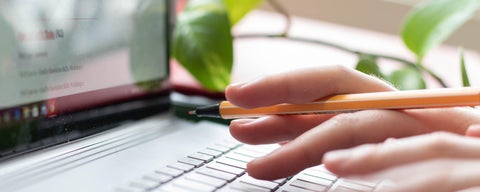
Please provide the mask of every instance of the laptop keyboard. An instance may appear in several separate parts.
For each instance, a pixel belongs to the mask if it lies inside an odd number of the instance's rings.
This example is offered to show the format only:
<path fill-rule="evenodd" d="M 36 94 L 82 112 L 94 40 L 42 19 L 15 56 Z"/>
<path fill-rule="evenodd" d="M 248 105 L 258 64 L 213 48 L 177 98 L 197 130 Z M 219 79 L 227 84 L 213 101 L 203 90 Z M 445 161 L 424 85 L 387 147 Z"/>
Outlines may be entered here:
<path fill-rule="evenodd" d="M 117 188 L 115 192 L 211 192 L 215 191 L 222 192 L 367 192 L 374 191 L 379 183 L 375 183 L 360 181 L 355 181 L 339 178 L 325 168 L 321 165 L 307 169 L 292 177 L 271 181 L 263 180 L 259 180 L 249 176 L 245 170 L 247 162 L 271 152 L 276 146 L 255 146 L 243 144 L 231 140 L 227 141 L 221 141 L 159 169 L 154 170 L 131 182 L 122 187 Z"/>

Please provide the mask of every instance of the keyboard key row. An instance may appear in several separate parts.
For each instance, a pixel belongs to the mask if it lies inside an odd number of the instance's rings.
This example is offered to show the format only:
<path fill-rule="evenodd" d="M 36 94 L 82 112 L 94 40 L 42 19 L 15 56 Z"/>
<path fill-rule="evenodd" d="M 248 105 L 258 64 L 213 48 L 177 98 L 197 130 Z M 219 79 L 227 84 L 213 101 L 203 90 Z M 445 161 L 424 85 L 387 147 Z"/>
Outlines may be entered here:
<path fill-rule="evenodd" d="M 215 158 L 215 156 L 206 154 L 199 153 L 195 153 L 188 156 L 188 157 L 204 161 L 205 162 L 209 162 Z"/>
<path fill-rule="evenodd" d="M 186 171 L 184 171 L 177 169 L 169 167 L 162 167 L 154 171 L 157 173 L 162 174 L 173 177 L 177 177 L 183 174 Z"/>
<path fill-rule="evenodd" d="M 185 177 L 186 179 L 213 186 L 216 188 L 219 188 L 226 184 L 228 182 L 225 180 L 221 179 L 194 172 L 190 174 L 187 174 Z"/>
<path fill-rule="evenodd" d="M 179 161 L 181 162 L 177 162 L 167 165 L 167 167 L 180 170 L 184 172 L 188 172 L 194 169 L 196 166 L 186 163 Z M 202 164 L 204 163 L 202 162 L 201 162 Z"/>
<path fill-rule="evenodd" d="M 213 177 L 220 179 L 227 180 L 225 181 L 230 182 L 234 180 L 237 176 L 238 175 L 236 175 L 222 171 L 217 170 L 205 167 L 203 167 L 195 171 L 198 173 Z"/>
<path fill-rule="evenodd" d="M 220 142 L 209 147 L 156 170 L 152 173 L 145 175 L 140 179 L 130 183 L 127 188 L 134 190 L 125 190 L 131 192 L 171 192 L 196 191 L 205 192 L 209 191 L 230 192 L 269 192 L 273 191 L 280 192 L 323 192 L 332 191 L 339 192 L 352 192 L 371 191 L 375 188 L 375 184 L 361 183 L 338 178 L 322 166 L 313 167 L 304 171 L 292 178 L 285 178 L 272 181 L 260 180 L 253 178 L 246 174 L 246 164 L 257 157 L 263 156 L 270 152 L 273 148 L 269 147 L 254 147 L 247 145 L 238 146 L 227 142 Z"/>
<path fill-rule="evenodd" d="M 245 170 L 243 169 L 228 165 L 215 162 L 214 163 L 208 164 L 207 167 L 213 169 L 229 173 L 233 174 L 237 176 L 239 176 L 245 173 Z"/>
<path fill-rule="evenodd" d="M 215 189 L 225 184 L 227 182 L 222 178 L 229 178 L 230 181 L 238 176 L 234 174 L 228 174 L 224 172 L 213 171 L 203 171 L 203 173 L 209 173 L 214 176 L 209 176 L 206 174 L 202 174 L 198 171 L 191 173 L 195 174 L 183 177 L 182 175 L 190 172 L 194 169 L 202 166 L 210 162 L 215 158 L 239 146 L 239 142 L 221 141 L 201 151 L 192 154 L 184 158 L 179 159 L 178 161 L 157 169 L 153 172 L 145 175 L 139 179 L 129 183 L 127 186 L 118 188 L 116 191 L 121 192 L 141 192 L 150 191 L 164 184 L 173 180 L 172 184 L 166 184 L 160 188 L 176 188 L 173 191 L 180 191 L 177 189 L 179 186 L 183 190 L 192 191 L 183 185 L 188 183 L 196 187 L 205 185 L 205 182 L 201 182 L 204 180 L 208 180 L 211 184 L 201 189 Z M 243 174 L 244 170 L 238 171 L 233 166 L 226 170 L 239 174 Z M 194 179 L 195 175 L 203 180 Z M 174 179 L 182 176 L 182 179 Z M 213 165 L 213 167 L 221 167 L 219 166 Z M 213 184 L 213 188 L 209 186 Z"/>
<path fill-rule="evenodd" d="M 186 158 L 181 158 L 178 162 L 190 165 L 195 167 L 199 167 L 205 163 L 205 161 L 192 158 L 188 157 L 184 157 Z"/>
<path fill-rule="evenodd" d="M 242 149 L 241 153 L 233 153 L 232 149 L 238 150 L 235 148 L 226 149 L 229 147 L 238 147 L 226 144 L 215 145 L 187 157 L 191 159 L 182 158 L 178 162 L 201 168 L 184 174 L 170 184 L 164 185 L 154 191 L 174 191 L 178 190 L 206 191 L 212 191 L 216 190 L 223 191 L 229 190 L 238 191 L 260 191 L 272 191 L 278 188 L 279 185 L 285 183 L 286 179 L 278 180 L 276 182 L 260 180 L 255 179 L 245 174 L 246 164 L 255 158 L 244 154 L 255 154 L 255 156 L 265 155 L 265 153 L 261 154 L 257 151 L 251 151 L 247 148 Z M 214 161 L 214 155 L 220 155 L 217 153 L 212 153 L 213 151 L 220 152 L 224 155 Z M 168 166 L 171 167 L 180 167 L 176 164 Z M 188 168 L 183 166 L 181 170 L 187 169 Z M 237 177 L 239 181 L 234 181 Z M 192 186 L 196 186 L 194 190 Z M 203 186 L 208 184 L 208 187 Z"/>

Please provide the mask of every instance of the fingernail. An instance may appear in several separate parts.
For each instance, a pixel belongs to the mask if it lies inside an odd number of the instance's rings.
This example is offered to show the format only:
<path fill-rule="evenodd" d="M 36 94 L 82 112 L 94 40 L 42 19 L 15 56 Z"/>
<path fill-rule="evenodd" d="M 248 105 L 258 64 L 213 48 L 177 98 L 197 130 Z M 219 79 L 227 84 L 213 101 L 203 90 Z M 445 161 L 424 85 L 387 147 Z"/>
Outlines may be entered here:
<path fill-rule="evenodd" d="M 236 82 L 229 85 L 235 87 L 237 88 L 240 88 L 246 86 L 256 84 L 264 79 L 264 77 L 259 77 L 257 78 L 249 81 L 243 82 Z"/>
<path fill-rule="evenodd" d="M 237 82 L 229 84 L 229 87 L 240 87 L 246 84 L 245 82 Z"/>
<path fill-rule="evenodd" d="M 331 151 L 326 153 L 325 155 L 325 159 L 329 161 L 342 162 L 346 161 L 350 158 L 352 153 L 351 152 L 350 150 L 334 150 L 336 151 Z"/>
<path fill-rule="evenodd" d="M 392 143 L 396 142 L 396 138 L 387 138 L 385 141 L 385 143 Z"/>
<path fill-rule="evenodd" d="M 350 158 L 352 154 L 349 150 L 335 150 L 337 151 L 332 151 L 325 154 L 323 161 L 323 162 L 329 170 L 337 174 L 344 174 L 347 169 L 348 171 L 348 163 Z"/>
<path fill-rule="evenodd" d="M 255 119 L 235 119 L 231 121 L 230 124 L 230 125 L 234 124 L 238 126 L 245 125 L 251 123 L 255 121 Z"/>

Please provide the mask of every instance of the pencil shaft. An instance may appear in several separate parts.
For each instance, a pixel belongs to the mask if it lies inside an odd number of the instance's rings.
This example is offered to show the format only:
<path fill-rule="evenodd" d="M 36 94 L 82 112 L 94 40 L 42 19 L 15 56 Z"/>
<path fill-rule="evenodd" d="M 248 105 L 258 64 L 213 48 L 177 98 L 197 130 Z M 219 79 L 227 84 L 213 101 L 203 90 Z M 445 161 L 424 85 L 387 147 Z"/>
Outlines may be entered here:
<path fill-rule="evenodd" d="M 226 119 L 258 117 L 268 115 L 308 114 L 322 114 L 347 112 L 370 109 L 405 109 L 428 108 L 443 107 L 466 106 L 473 106 L 480 105 L 480 89 L 474 88 L 459 88 L 455 89 L 452 88 L 448 89 L 434 89 L 406 91 L 382 92 L 351 94 L 337 95 L 308 103 L 296 104 L 282 104 L 273 106 L 250 109 L 240 108 L 226 101 L 220 103 L 219 110 L 220 117 Z"/>

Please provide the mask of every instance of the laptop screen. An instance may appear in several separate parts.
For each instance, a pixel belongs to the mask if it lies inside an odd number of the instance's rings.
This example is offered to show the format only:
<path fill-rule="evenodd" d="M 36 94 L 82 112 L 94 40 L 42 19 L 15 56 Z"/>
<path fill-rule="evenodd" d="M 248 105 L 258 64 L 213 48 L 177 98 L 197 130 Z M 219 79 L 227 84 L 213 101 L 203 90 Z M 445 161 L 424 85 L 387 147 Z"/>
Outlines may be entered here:
<path fill-rule="evenodd" d="M 169 14 L 170 6 L 168 0 L 146 0 L 130 1 L 108 0 L 8 0 L 0 2 L 0 159 L 55 144 L 86 136 L 109 128 L 110 123 L 139 117 L 143 114 L 163 109 L 158 105 L 168 104 L 168 60 Z"/>

